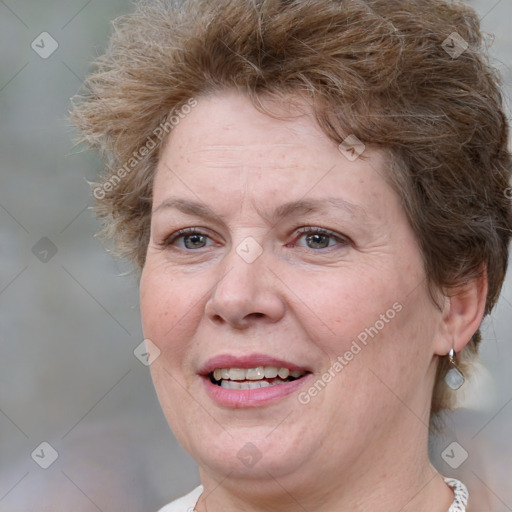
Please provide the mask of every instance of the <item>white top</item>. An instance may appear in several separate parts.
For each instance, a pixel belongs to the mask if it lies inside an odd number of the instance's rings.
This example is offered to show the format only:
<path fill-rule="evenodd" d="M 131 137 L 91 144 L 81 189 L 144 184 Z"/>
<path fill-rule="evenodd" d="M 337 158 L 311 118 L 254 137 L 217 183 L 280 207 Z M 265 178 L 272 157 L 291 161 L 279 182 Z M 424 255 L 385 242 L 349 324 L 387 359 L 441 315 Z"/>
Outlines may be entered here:
<path fill-rule="evenodd" d="M 193 512 L 198 500 L 204 489 L 202 485 L 200 485 L 188 494 L 170 503 L 159 510 L 159 512 Z"/>
<path fill-rule="evenodd" d="M 204 489 L 202 485 L 200 485 L 188 494 L 176 500 L 160 509 L 159 512 L 194 512 L 196 504 Z M 454 501 L 447 512 L 465 512 L 469 495 L 467 488 L 462 482 L 452 478 L 444 478 L 444 481 L 454 490 Z"/>

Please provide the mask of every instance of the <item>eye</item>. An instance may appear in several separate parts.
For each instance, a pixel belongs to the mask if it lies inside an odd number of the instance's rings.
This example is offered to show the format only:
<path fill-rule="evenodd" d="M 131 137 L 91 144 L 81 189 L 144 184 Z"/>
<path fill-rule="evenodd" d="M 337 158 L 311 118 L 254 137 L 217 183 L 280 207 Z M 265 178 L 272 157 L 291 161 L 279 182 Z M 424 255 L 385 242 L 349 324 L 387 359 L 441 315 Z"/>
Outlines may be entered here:
<path fill-rule="evenodd" d="M 325 249 L 337 245 L 346 246 L 350 244 L 350 240 L 343 236 L 322 228 L 314 227 L 305 227 L 298 230 L 301 235 L 298 239 L 306 238 L 305 239 L 309 249 Z"/>
<path fill-rule="evenodd" d="M 189 250 L 205 248 L 206 242 L 210 237 L 206 234 L 200 231 L 195 228 L 187 228 L 178 231 L 174 233 L 165 240 L 162 245 L 165 247 L 172 245 L 176 245 L 176 241 L 183 241 L 183 246 L 177 246 L 181 249 Z"/>
<path fill-rule="evenodd" d="M 298 232 L 301 236 L 297 240 L 304 238 L 309 249 L 326 249 L 337 245 L 344 247 L 351 243 L 348 238 L 323 228 L 315 227 L 305 227 L 299 229 Z M 195 228 L 187 228 L 177 231 L 163 241 L 161 245 L 167 247 L 172 245 L 184 250 L 195 250 L 207 247 L 207 242 L 212 239 L 205 233 Z M 295 241 L 292 245 L 296 245 Z"/>

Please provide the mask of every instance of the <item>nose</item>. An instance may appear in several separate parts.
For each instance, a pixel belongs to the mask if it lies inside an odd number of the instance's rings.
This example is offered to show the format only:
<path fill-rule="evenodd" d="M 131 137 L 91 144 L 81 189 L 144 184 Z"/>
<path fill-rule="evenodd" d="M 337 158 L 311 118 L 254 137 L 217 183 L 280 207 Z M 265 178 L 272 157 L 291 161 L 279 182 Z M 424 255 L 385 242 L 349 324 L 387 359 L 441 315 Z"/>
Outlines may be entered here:
<path fill-rule="evenodd" d="M 212 322 L 218 325 L 226 324 L 237 330 L 243 330 L 256 323 L 276 323 L 283 317 L 285 310 L 285 304 L 280 289 L 281 282 L 267 266 L 264 254 L 252 262 L 247 262 L 234 249 L 229 256 L 225 270 L 219 277 L 205 306 L 205 313 Z"/>

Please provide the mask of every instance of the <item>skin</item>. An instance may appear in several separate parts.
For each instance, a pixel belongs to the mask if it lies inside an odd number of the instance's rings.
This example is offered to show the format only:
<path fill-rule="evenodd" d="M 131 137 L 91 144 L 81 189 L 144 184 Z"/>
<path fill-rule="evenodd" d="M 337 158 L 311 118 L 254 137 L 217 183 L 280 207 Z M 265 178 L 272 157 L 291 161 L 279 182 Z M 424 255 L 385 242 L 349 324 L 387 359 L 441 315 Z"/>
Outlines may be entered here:
<path fill-rule="evenodd" d="M 155 178 L 150 240 L 141 280 L 141 309 L 144 333 L 162 352 L 150 367 L 156 390 L 168 423 L 181 444 L 198 463 L 204 491 L 197 507 L 198 512 L 265 511 L 413 511 L 446 512 L 454 496 L 430 463 L 427 452 L 429 409 L 438 356 L 462 349 L 481 322 L 486 291 L 485 279 L 467 284 L 436 307 L 429 298 L 420 251 L 397 195 L 385 179 L 386 160 L 383 151 L 367 145 L 363 157 L 351 162 L 317 126 L 306 101 L 272 105 L 289 118 L 276 119 L 258 112 L 247 98 L 233 90 L 198 99 L 198 104 L 173 130 L 162 153 Z M 403 307 L 307 405 L 298 401 L 298 393 L 308 389 L 309 385 L 271 405 L 248 408 L 220 407 L 208 396 L 197 369 L 217 354 L 245 355 L 259 352 L 308 367 L 316 379 L 329 370 L 362 331 L 376 323 L 397 302 Z M 283 203 L 302 199 L 320 199 L 326 207 L 325 212 L 291 216 L 272 223 L 269 215 Z M 161 205 L 172 196 L 208 205 L 223 221 L 186 214 Z M 249 236 L 258 242 L 263 252 L 253 263 L 247 263 L 235 250 Z M 236 454 L 250 441 L 262 458 L 249 468 Z M 321 227 L 336 233 L 332 238 L 296 233 L 299 227 Z M 196 228 L 207 237 L 181 237 L 166 245 L 170 235 L 183 228 Z M 335 197 L 356 205 L 346 211 L 327 206 L 326 197 Z"/>

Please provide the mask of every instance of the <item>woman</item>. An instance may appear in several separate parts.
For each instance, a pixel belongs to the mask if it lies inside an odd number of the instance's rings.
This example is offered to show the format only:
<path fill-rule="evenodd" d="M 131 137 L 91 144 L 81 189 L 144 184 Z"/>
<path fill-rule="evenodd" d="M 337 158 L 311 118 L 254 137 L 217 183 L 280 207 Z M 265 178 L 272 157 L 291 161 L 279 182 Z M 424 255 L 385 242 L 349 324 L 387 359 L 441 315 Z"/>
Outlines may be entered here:
<path fill-rule="evenodd" d="M 76 101 L 71 117 L 86 141 L 104 155 L 107 171 L 93 189 L 106 237 L 113 238 L 118 253 L 133 260 L 141 271 L 140 290 L 142 319 L 154 384 L 167 420 L 179 442 L 198 463 L 202 485 L 162 511 L 330 511 L 350 510 L 438 512 L 472 510 L 465 484 L 439 474 L 430 463 L 427 450 L 429 430 L 441 410 L 449 409 L 476 356 L 482 320 L 497 302 L 505 274 L 512 223 L 509 187 L 511 160 L 507 147 L 508 130 L 497 80 L 482 49 L 477 17 L 469 7 L 439 1 L 241 0 L 140 2 L 135 13 L 117 20 L 110 47 L 86 82 L 87 92 Z"/>

